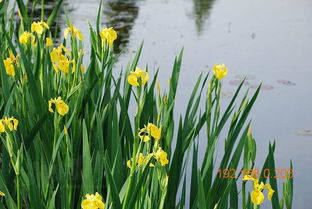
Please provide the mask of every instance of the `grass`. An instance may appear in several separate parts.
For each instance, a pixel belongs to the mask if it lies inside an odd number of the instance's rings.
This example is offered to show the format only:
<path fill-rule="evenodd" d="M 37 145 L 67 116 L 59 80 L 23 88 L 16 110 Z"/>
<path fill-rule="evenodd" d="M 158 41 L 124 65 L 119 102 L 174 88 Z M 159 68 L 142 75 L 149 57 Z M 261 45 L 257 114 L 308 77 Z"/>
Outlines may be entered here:
<path fill-rule="evenodd" d="M 0 190 L 6 195 L 0 198 L 0 208 L 18 209 L 25 208 L 33 209 L 80 208 L 86 194 L 94 194 L 98 192 L 103 198 L 106 208 L 124 209 L 187 208 L 191 209 L 260 208 L 261 205 L 253 204 L 247 182 L 242 180 L 242 173 L 234 178 L 230 178 L 229 171 L 254 169 L 256 158 L 256 141 L 251 135 L 249 114 L 259 93 L 260 87 L 251 95 L 242 92 L 243 80 L 225 110 L 220 109 L 222 82 L 212 73 L 199 75 L 198 79 L 189 98 L 185 112 L 177 120 L 174 116 L 183 51 L 174 60 L 169 90 L 161 93 L 158 89 L 158 71 L 143 85 L 144 77 L 138 77 L 139 87 L 130 85 L 127 78 L 136 68 L 142 51 L 143 43 L 126 69 L 115 76 L 114 64 L 119 57 L 113 53 L 113 47 L 102 41 L 99 35 L 101 6 L 100 5 L 96 26 L 89 25 L 91 49 L 89 66 L 84 66 L 83 41 L 71 32 L 70 38 L 60 40 L 69 52 L 60 51 L 69 60 L 68 73 L 54 71 L 51 53 L 56 46 L 45 46 L 46 37 L 53 38 L 51 31 L 46 29 L 40 34 L 33 32 L 29 40 L 35 40 L 36 44 L 19 42 L 19 38 L 25 30 L 30 33 L 34 15 L 26 9 L 25 1 L 17 0 L 16 6 L 9 10 L 7 1 L 1 1 L 0 6 L 1 31 L 0 36 L 0 118 L 13 117 L 19 121 L 16 130 L 3 121 L 5 130 L 0 133 L 1 145 Z M 260 181 L 269 183 L 274 191 L 271 202 L 273 209 L 292 208 L 293 190 L 293 178 L 288 175 L 285 180 L 282 191 L 278 190 L 274 157 L 275 143 L 269 145 L 268 154 L 261 172 L 269 171 L 271 175 L 266 179 L 262 174 Z M 8 75 L 3 61 L 9 57 L 9 51 L 20 58 L 14 64 L 15 76 Z M 65 107 L 56 102 L 52 105 L 53 113 L 49 111 L 49 101 L 60 96 L 68 108 L 68 112 L 64 109 L 65 114 L 60 114 L 59 108 Z M 58 12 L 63 0 L 59 0 L 51 14 L 46 21 L 50 27 Z M 216 155 L 221 133 L 225 134 L 223 155 L 218 160 Z M 14 30 L 16 25 L 14 15 L 18 7 L 21 20 L 19 29 L 16 34 Z M 141 129 L 149 137 L 150 141 L 144 142 L 138 134 Z M 205 153 L 199 153 L 198 145 L 205 144 Z M 158 133 L 161 126 L 160 140 L 155 137 L 153 130 Z M 136 108 L 136 113 L 134 117 L 128 112 Z M 201 100 L 205 101 L 205 107 L 201 110 Z M 41 17 L 45 17 L 43 2 Z M 203 154 L 203 162 L 197 160 Z M 141 152 L 144 157 L 143 161 L 139 156 Z M 186 177 L 188 172 L 192 173 L 190 177 Z M 150 123 L 158 129 L 152 129 Z"/>

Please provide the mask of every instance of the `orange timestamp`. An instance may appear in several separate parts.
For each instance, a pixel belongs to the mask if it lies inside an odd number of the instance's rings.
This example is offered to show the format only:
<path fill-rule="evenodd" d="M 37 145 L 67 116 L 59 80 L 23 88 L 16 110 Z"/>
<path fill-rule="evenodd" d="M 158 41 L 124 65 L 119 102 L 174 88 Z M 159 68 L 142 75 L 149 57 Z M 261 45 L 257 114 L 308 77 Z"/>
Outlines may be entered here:
<path fill-rule="evenodd" d="M 294 178 L 294 169 L 277 169 L 271 170 L 267 168 L 262 170 L 254 168 L 252 169 L 245 169 L 237 170 L 233 168 L 234 169 L 218 169 L 218 177 L 221 178 L 238 178 L 239 175 L 249 175 L 253 177 L 254 178 Z"/>

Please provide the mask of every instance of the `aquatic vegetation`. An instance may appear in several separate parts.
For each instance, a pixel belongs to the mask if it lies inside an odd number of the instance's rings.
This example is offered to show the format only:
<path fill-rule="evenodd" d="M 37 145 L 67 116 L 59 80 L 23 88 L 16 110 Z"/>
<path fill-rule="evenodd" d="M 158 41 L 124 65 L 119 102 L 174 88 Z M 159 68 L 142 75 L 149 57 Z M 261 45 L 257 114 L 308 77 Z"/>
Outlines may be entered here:
<path fill-rule="evenodd" d="M 269 91 L 269 90 L 273 90 L 275 88 L 271 85 L 267 84 L 262 84 L 260 89 L 262 90 Z M 249 87 L 252 89 L 256 89 L 260 86 L 256 84 L 252 85 Z"/>
<path fill-rule="evenodd" d="M 14 7 L 9 12 L 6 0 L 0 3 L 2 19 L 0 38 L 1 47 L 0 78 L 0 137 L 1 141 L 0 194 L 0 208 L 19 209 L 55 208 L 112 209 L 153 209 L 212 208 L 216 209 L 233 208 L 259 208 L 264 200 L 264 189 L 268 190 L 268 197 L 271 201 L 272 208 L 291 208 L 293 195 L 293 171 L 291 162 L 288 176 L 284 177 L 283 191 L 279 193 L 277 179 L 275 175 L 275 143 L 270 143 L 267 157 L 261 170 L 254 168 L 257 151 L 256 141 L 252 135 L 249 114 L 258 96 L 261 86 L 251 95 L 241 92 L 245 81 L 240 82 L 230 101 L 224 104 L 226 108 L 221 105 L 223 83 L 231 69 L 222 64 L 215 65 L 206 75 L 200 74 L 186 104 L 185 112 L 176 118 L 176 95 L 180 90 L 179 79 L 183 54 L 183 49 L 174 61 L 172 73 L 168 81 L 168 90 L 161 91 L 159 81 L 158 70 L 153 71 L 148 68 L 139 68 L 138 64 L 143 48 L 143 43 L 125 70 L 114 69 L 118 56 L 114 52 L 114 45 L 119 36 L 113 28 L 100 30 L 101 5 L 95 27 L 90 23 L 90 52 L 85 54 L 83 34 L 68 19 L 68 26 L 64 28 L 64 37 L 57 46 L 53 46 L 53 40 L 58 43 L 50 30 L 52 21 L 56 15 L 62 0 L 58 1 L 53 12 L 46 20 L 34 21 L 25 6 L 23 0 L 16 0 L 21 19 L 18 33 L 14 32 Z M 245 180 L 250 180 L 255 184 L 252 193 L 248 192 Z M 88 56 L 88 63 L 84 62 L 84 56 Z M 243 172 L 249 170 L 256 171 L 249 174 Z M 218 149 L 219 142 L 223 144 L 222 149 Z"/>

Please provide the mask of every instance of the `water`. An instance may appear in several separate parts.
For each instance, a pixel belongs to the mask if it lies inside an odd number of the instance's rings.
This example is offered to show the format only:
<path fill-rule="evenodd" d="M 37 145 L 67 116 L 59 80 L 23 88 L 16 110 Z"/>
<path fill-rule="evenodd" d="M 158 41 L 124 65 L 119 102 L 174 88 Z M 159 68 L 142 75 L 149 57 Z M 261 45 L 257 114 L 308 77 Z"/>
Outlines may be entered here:
<path fill-rule="evenodd" d="M 139 64 L 143 67 L 148 63 L 149 68 L 152 73 L 159 67 L 160 81 L 162 89 L 168 89 L 167 81 L 171 72 L 174 57 L 184 47 L 184 59 L 176 105 L 179 111 L 185 109 L 185 103 L 198 75 L 202 72 L 207 73 L 215 63 L 226 63 L 230 70 L 228 76 L 223 82 L 226 95 L 230 95 L 234 90 L 237 77 L 247 74 L 253 79 L 249 80 L 250 86 L 263 82 L 267 88 L 261 92 L 252 113 L 252 121 L 253 135 L 257 139 L 258 153 L 258 163 L 256 167 L 260 169 L 268 150 L 268 143 L 275 139 L 277 144 L 276 155 L 276 168 L 289 168 L 289 159 L 293 160 L 295 173 L 293 209 L 311 208 L 309 198 L 312 190 L 309 178 L 312 171 L 312 137 L 309 131 L 296 133 L 300 130 L 312 129 L 312 104 L 311 93 L 312 61 L 311 57 L 312 51 L 312 0 L 277 0 L 273 1 L 265 0 L 238 0 L 234 1 L 218 0 L 156 0 L 120 1 L 106 0 L 102 17 L 103 26 L 114 26 L 118 31 L 119 38 L 117 42 L 116 52 L 124 51 L 116 67 L 116 72 L 126 66 L 130 58 L 144 39 L 143 55 Z M 64 5 L 63 10 L 69 10 L 68 14 L 75 26 L 81 30 L 88 41 L 88 29 L 87 20 L 95 24 L 98 7 L 98 0 L 67 0 Z M 64 14 L 59 21 L 64 23 Z M 248 86 L 243 87 L 246 91 Z"/>

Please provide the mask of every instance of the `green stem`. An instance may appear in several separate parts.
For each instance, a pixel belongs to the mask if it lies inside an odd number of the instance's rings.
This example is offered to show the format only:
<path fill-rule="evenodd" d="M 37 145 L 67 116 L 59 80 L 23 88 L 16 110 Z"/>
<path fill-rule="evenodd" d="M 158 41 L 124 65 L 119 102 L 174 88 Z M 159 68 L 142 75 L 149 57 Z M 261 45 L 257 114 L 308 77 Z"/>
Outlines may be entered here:
<path fill-rule="evenodd" d="M 242 188 L 242 208 L 245 209 L 246 209 L 246 195 L 245 191 L 246 185 L 247 184 L 243 183 Z"/>
<path fill-rule="evenodd" d="M 17 181 L 17 186 L 16 184 L 17 188 L 17 208 L 20 209 L 21 209 L 21 205 L 20 192 L 20 181 L 19 174 L 16 175 Z"/>
<path fill-rule="evenodd" d="M 258 207 L 255 203 L 253 206 L 254 209 L 258 209 Z"/>
<path fill-rule="evenodd" d="M 44 21 L 44 0 L 40 1 L 42 2 L 41 5 L 41 20 Z"/>

